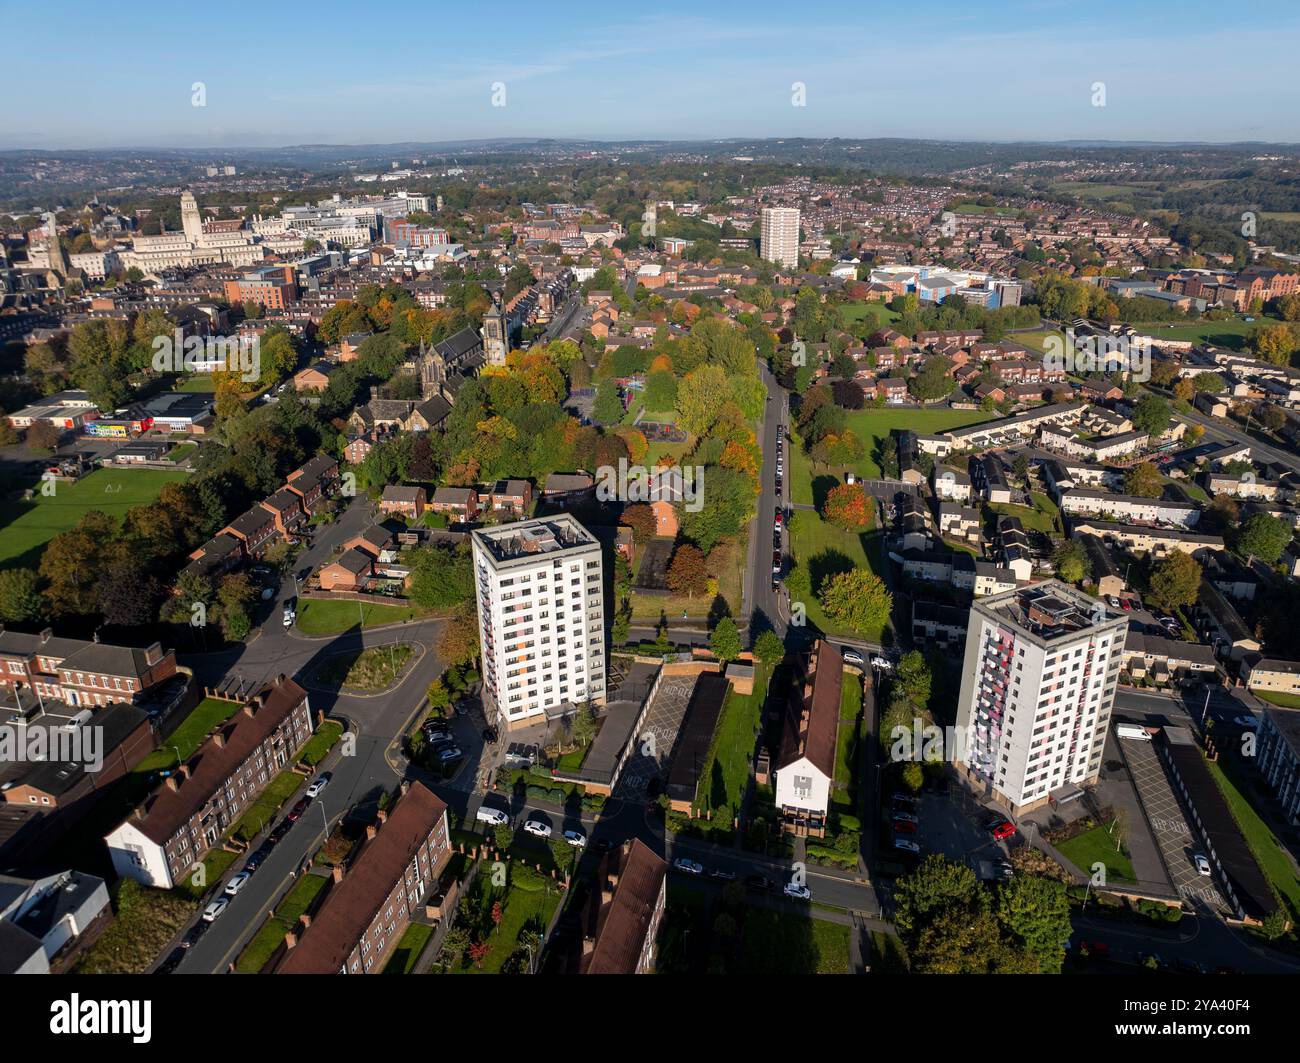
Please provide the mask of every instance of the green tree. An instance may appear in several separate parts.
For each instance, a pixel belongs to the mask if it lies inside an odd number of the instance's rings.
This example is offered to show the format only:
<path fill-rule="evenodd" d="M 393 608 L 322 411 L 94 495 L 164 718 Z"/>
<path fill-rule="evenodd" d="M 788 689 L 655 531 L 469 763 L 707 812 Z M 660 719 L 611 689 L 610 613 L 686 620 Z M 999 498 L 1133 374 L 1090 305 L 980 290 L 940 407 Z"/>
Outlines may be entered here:
<path fill-rule="evenodd" d="M 1090 574 L 1090 565 L 1087 553 L 1082 543 L 1076 540 L 1066 540 L 1055 549 L 1051 558 L 1057 577 L 1065 582 L 1078 583 L 1088 578 Z"/>
<path fill-rule="evenodd" d="M 1164 399 L 1148 392 L 1135 405 L 1131 420 L 1137 430 L 1143 431 L 1152 436 L 1158 435 L 1168 427 L 1171 419 L 1169 403 Z"/>
<path fill-rule="evenodd" d="M 861 635 L 875 635 L 888 622 L 892 606 L 892 596 L 881 579 L 866 569 L 854 569 L 832 576 L 824 583 L 819 596 L 822 607 L 828 617 Z"/>
<path fill-rule="evenodd" d="M 742 650 L 738 631 L 735 621 L 729 616 L 724 616 L 716 625 L 710 637 L 710 645 L 713 652 L 721 662 L 729 662 L 736 659 Z"/>
<path fill-rule="evenodd" d="M 1128 494 L 1140 497 L 1153 498 L 1160 498 L 1163 493 L 1163 477 L 1153 462 L 1143 461 L 1129 468 L 1125 474 L 1124 487 Z"/>
<path fill-rule="evenodd" d="M 1257 557 L 1270 564 L 1275 563 L 1292 539 L 1292 529 L 1281 519 L 1266 513 L 1257 513 L 1248 518 L 1241 526 L 1236 537 L 1236 552 L 1249 557 Z"/>
<path fill-rule="evenodd" d="M 773 630 L 765 630 L 756 640 L 753 647 L 754 655 L 770 669 L 785 656 L 785 647 L 780 637 Z"/>
<path fill-rule="evenodd" d="M 1154 565 L 1149 582 L 1150 595 L 1155 602 L 1166 609 L 1189 605 L 1196 601 L 1202 575 L 1202 567 L 1189 555 L 1178 550 Z"/>
<path fill-rule="evenodd" d="M 1065 955 L 1064 945 L 1071 935 L 1070 908 L 1064 884 L 1055 880 L 1033 875 L 1022 875 L 1002 883 L 997 891 L 996 910 L 998 921 L 1030 956 L 1037 960 L 1039 969 L 1046 973 L 1060 973 Z"/>
<path fill-rule="evenodd" d="M 42 619 L 46 608 L 39 589 L 39 578 L 33 570 L 25 568 L 13 568 L 0 571 L 0 621 L 7 623 L 33 623 Z"/>
<path fill-rule="evenodd" d="M 897 668 L 896 677 L 899 684 L 911 702 L 922 709 L 928 706 L 932 685 L 932 674 L 930 666 L 920 651 L 912 650 L 902 657 Z"/>

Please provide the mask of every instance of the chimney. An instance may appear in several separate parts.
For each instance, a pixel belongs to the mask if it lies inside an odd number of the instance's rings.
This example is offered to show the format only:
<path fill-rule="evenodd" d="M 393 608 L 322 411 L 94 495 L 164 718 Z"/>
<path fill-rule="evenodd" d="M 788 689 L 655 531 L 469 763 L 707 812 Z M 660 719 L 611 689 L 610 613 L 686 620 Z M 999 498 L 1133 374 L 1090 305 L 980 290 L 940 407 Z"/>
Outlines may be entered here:
<path fill-rule="evenodd" d="M 155 642 L 144 651 L 145 660 L 146 666 L 152 666 L 160 661 L 163 656 L 163 652 L 160 642 Z"/>
<path fill-rule="evenodd" d="M 340 865 L 334 865 L 331 870 L 331 875 L 334 883 L 336 884 L 342 881 L 344 874 L 343 867 Z"/>
<path fill-rule="evenodd" d="M 174 774 L 167 777 L 165 784 L 170 791 L 177 792 L 180 787 L 180 781 L 177 776 Z"/>
<path fill-rule="evenodd" d="M 293 931 L 286 932 L 284 940 L 286 951 L 291 950 L 296 947 L 298 940 L 297 934 Z"/>
<path fill-rule="evenodd" d="M 387 813 L 385 809 L 378 810 L 376 818 L 379 825 L 381 825 L 385 823 L 387 819 Z"/>
<path fill-rule="evenodd" d="M 223 748 L 226 743 L 226 738 L 223 731 L 217 731 L 213 736 L 214 745 L 218 748 Z"/>
<path fill-rule="evenodd" d="M 306 913 L 300 914 L 300 922 L 303 928 L 306 929 L 310 927 L 312 922 L 312 917 Z"/>
<path fill-rule="evenodd" d="M 47 627 L 40 632 L 40 642 L 43 646 L 53 635 L 52 629 Z"/>
<path fill-rule="evenodd" d="M 187 779 L 191 778 L 191 768 L 189 763 L 182 763 L 178 768 L 179 773 Z"/>
<path fill-rule="evenodd" d="M 403 796 L 408 793 L 410 786 L 409 780 L 403 779 L 400 784 L 400 792 Z"/>
<path fill-rule="evenodd" d="M 377 834 L 377 827 L 373 824 L 366 825 L 366 836 L 368 840 L 374 839 Z"/>

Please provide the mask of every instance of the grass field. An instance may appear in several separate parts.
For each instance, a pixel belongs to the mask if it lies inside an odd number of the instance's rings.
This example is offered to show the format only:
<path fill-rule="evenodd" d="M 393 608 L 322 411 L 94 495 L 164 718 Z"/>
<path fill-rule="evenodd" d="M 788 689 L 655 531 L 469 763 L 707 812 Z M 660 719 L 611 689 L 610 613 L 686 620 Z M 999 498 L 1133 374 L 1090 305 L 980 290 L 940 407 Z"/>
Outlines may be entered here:
<path fill-rule="evenodd" d="M 97 510 L 119 519 L 130 509 L 152 502 L 166 483 L 186 480 L 187 474 L 180 471 L 135 469 L 99 469 L 75 483 L 57 483 L 54 496 L 46 497 L 37 492 L 33 500 L 13 503 L 5 509 L 10 519 L 0 529 L 0 568 L 14 565 L 35 566 L 47 542 L 56 535 L 73 527 L 86 513 Z"/>
<path fill-rule="evenodd" d="M 433 613 L 413 605 L 392 605 L 342 600 L 301 599 L 298 607 L 296 624 L 301 633 L 312 636 L 332 635 L 359 628 L 370 628 L 429 616 Z"/>
<path fill-rule="evenodd" d="M 414 651 L 411 645 L 403 643 L 395 645 L 369 648 L 356 655 L 346 652 L 333 655 L 324 660 L 315 675 L 316 680 L 324 685 L 356 690 L 375 691 L 386 689 L 404 672 L 407 663 Z"/>
<path fill-rule="evenodd" d="M 412 923 L 407 929 L 398 943 L 383 970 L 383 974 L 410 974 L 420 954 L 433 934 L 433 928 L 427 924 Z"/>
<path fill-rule="evenodd" d="M 882 473 L 876 457 L 880 441 L 895 430 L 909 429 L 921 434 L 933 434 L 949 429 L 991 420 L 995 416 L 976 410 L 893 408 L 878 409 L 871 408 L 860 411 L 850 412 L 845 423 L 864 443 L 867 455 L 858 465 L 855 471 L 864 478 L 879 478 Z"/>
<path fill-rule="evenodd" d="M 1035 503 L 1034 508 L 1016 505 L 997 503 L 985 503 L 985 508 L 988 513 L 999 515 L 1007 515 L 1019 518 L 1027 531 L 1036 530 L 1051 533 L 1055 528 L 1059 513 L 1058 508 L 1047 495 L 1036 491 L 1030 493 Z"/>
<path fill-rule="evenodd" d="M 809 569 L 814 595 L 805 604 L 807 620 L 825 633 L 844 635 L 854 634 L 829 621 L 816 598 L 816 592 L 824 575 L 852 568 L 863 568 L 881 575 L 881 562 L 878 545 L 879 531 L 856 532 L 840 529 L 824 521 L 816 511 L 798 509 L 793 516 L 789 547 L 794 558 Z M 873 642 L 881 642 L 883 630 L 864 633 L 861 637 Z"/>
<path fill-rule="evenodd" d="M 180 725 L 157 749 L 142 760 L 132 772 L 136 775 L 148 776 L 156 771 L 169 768 L 189 758 L 212 730 L 232 717 L 241 708 L 242 702 L 207 698 L 197 705 Z"/>
<path fill-rule="evenodd" d="M 883 302 L 859 302 L 855 301 L 841 305 L 837 308 L 845 327 L 860 321 L 874 320 L 873 328 L 880 328 L 891 324 L 899 318 L 898 313 L 888 308 Z"/>
<path fill-rule="evenodd" d="M 1221 757 L 1220 762 L 1205 761 L 1206 767 L 1217 782 L 1252 852 L 1272 886 L 1290 908 L 1291 919 L 1300 914 L 1300 879 L 1284 848 L 1265 821 L 1260 817 L 1242 791 L 1243 787 L 1237 778 L 1239 768 L 1227 757 Z"/>
<path fill-rule="evenodd" d="M 750 775 L 750 759 L 754 752 L 766 695 L 767 681 L 766 667 L 759 662 L 755 667 L 754 689 L 751 695 L 739 695 L 732 689 L 728 690 L 705 770 L 701 773 L 696 796 L 697 806 L 701 809 L 725 809 L 738 813 Z"/>
<path fill-rule="evenodd" d="M 861 678 L 847 671 L 843 678 L 836 753 L 834 787 L 837 797 L 847 798 L 852 789 L 855 771 L 860 761 L 861 741 L 865 721 L 861 720 L 863 699 L 863 687 Z"/>
<path fill-rule="evenodd" d="M 1254 691 L 1256 696 L 1277 706 L 1287 708 L 1300 708 L 1300 695 L 1294 695 L 1281 692 Z"/>
<path fill-rule="evenodd" d="M 1099 863 L 1105 865 L 1107 881 L 1119 883 L 1124 882 L 1131 883 L 1136 881 L 1134 870 L 1128 853 L 1121 847 L 1118 851 L 1108 830 L 1109 824 L 1098 826 L 1056 846 L 1060 852 L 1086 874 L 1090 874 L 1094 864 Z"/>
<path fill-rule="evenodd" d="M 205 374 L 196 374 L 174 383 L 173 390 L 180 392 L 213 392 L 215 388 L 215 381 L 212 375 Z"/>
<path fill-rule="evenodd" d="M 849 974 L 849 926 L 797 915 L 777 912 L 754 906 L 745 911 L 740 970 L 748 974 Z"/>

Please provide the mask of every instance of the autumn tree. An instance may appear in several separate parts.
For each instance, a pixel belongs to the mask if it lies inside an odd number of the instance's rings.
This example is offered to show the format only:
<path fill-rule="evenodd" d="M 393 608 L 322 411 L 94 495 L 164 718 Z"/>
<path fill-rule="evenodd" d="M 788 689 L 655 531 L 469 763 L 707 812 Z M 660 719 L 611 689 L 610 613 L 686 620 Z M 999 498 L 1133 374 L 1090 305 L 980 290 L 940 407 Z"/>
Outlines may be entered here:
<path fill-rule="evenodd" d="M 859 530 L 869 527 L 872 519 L 872 500 L 860 484 L 840 484 L 828 492 L 823 508 L 823 516 L 826 521 L 837 527 L 849 530 Z"/>
<path fill-rule="evenodd" d="M 667 584 L 674 593 L 687 595 L 691 597 L 705 592 L 707 588 L 708 572 L 704 554 L 698 547 L 688 543 L 680 544 L 674 553 L 667 572 Z"/>

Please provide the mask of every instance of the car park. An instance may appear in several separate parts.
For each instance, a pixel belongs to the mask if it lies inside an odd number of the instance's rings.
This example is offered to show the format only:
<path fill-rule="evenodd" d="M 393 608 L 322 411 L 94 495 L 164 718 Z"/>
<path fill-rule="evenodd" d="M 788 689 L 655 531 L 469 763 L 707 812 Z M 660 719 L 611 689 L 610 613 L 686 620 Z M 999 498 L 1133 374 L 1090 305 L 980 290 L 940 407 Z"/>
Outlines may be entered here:
<path fill-rule="evenodd" d="M 316 777 L 307 788 L 304 796 L 315 799 L 325 789 L 329 782 L 331 777 L 329 773 L 324 773 Z"/>
<path fill-rule="evenodd" d="M 811 899 L 811 892 L 807 886 L 793 882 L 789 882 L 783 888 L 783 892 L 785 896 L 792 898 L 806 901 Z"/>
<path fill-rule="evenodd" d="M 222 896 L 215 899 L 204 908 L 202 915 L 202 921 L 210 923 L 216 920 L 224 911 L 229 903 L 229 898 Z"/>
<path fill-rule="evenodd" d="M 231 877 L 225 888 L 224 893 L 232 897 L 236 896 L 252 877 L 252 872 L 246 868 Z"/>
<path fill-rule="evenodd" d="M 587 838 L 586 833 L 578 829 L 567 829 L 563 831 L 563 838 L 572 846 L 576 848 L 582 848 L 586 846 L 587 842 Z"/>
<path fill-rule="evenodd" d="M 539 819 L 529 818 L 523 825 L 524 831 L 537 837 L 542 838 L 549 838 L 552 833 L 552 828 L 546 823 Z"/>
<path fill-rule="evenodd" d="M 477 821 L 487 823 L 494 825 L 503 825 L 509 822 L 509 817 L 506 812 L 486 805 L 481 805 L 476 812 L 475 817 Z"/>
<path fill-rule="evenodd" d="M 704 871 L 703 865 L 693 860 L 683 857 L 678 857 L 673 862 L 673 867 L 678 870 L 693 875 L 702 875 Z"/>

